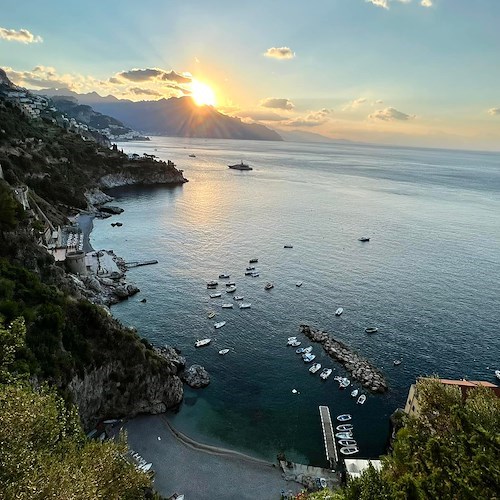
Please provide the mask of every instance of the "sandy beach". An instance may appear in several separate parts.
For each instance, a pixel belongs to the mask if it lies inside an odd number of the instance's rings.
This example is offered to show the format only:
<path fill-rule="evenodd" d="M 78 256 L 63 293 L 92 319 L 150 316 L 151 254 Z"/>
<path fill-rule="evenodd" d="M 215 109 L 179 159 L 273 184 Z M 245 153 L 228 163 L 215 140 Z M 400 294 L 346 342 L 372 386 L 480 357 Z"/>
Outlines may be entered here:
<path fill-rule="evenodd" d="M 128 435 L 129 447 L 136 451 L 146 460 L 153 463 L 153 467 L 156 472 L 154 486 L 159 493 L 167 497 L 176 492 L 185 494 L 186 499 L 204 500 L 221 499 L 231 500 L 235 498 L 252 500 L 279 499 L 281 491 L 298 493 L 303 488 L 298 483 L 285 481 L 278 466 L 234 452 L 197 443 L 181 435 L 177 436 L 169 427 L 167 417 L 163 415 L 155 416 L 140 416 L 129 421 L 124 427 Z"/>

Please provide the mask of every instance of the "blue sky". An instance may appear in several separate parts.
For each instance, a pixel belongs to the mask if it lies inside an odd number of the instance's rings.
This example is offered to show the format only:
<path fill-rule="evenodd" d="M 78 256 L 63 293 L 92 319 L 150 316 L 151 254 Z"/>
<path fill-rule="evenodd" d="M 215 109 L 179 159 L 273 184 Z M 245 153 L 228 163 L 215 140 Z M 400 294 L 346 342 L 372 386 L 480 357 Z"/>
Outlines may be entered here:
<path fill-rule="evenodd" d="M 216 94 L 218 108 L 224 112 L 284 129 L 297 127 L 335 137 L 379 143 L 500 150 L 500 0 L 287 0 L 241 2 L 221 0 L 145 1 L 68 2 L 4 1 L 0 23 L 0 63 L 15 82 L 29 87 L 66 86 L 80 92 L 95 91 L 139 100 L 180 95 L 190 92 L 189 77 L 211 85 Z M 163 71 L 147 79 L 131 80 L 130 70 L 153 68 Z M 280 59 L 263 55 L 272 48 L 290 48 L 290 58 Z M 172 70 L 181 77 L 171 80 L 168 73 Z M 19 33 L 22 29 L 29 31 L 33 38 Z"/>

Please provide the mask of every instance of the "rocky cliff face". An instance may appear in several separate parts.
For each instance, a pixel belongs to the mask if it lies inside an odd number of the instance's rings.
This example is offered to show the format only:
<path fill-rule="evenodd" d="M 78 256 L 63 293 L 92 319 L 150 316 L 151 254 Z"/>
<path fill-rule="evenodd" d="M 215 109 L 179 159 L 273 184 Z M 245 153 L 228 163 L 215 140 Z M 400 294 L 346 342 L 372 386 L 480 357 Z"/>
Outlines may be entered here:
<path fill-rule="evenodd" d="M 110 418 L 131 417 L 143 413 L 155 414 L 164 412 L 180 403 L 183 396 L 183 389 L 181 380 L 177 375 L 177 367 L 167 360 L 158 357 L 152 362 L 146 362 L 132 366 L 126 366 L 120 361 L 113 361 L 101 367 L 85 373 L 83 377 L 75 376 L 68 385 L 68 389 L 72 395 L 79 411 L 84 427 L 89 428 L 102 418 Z"/>

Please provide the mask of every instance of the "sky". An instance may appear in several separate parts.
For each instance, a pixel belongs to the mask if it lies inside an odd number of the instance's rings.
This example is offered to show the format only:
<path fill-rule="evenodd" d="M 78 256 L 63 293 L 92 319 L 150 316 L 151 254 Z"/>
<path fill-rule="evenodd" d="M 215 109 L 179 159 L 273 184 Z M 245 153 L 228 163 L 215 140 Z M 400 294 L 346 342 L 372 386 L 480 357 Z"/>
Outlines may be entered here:
<path fill-rule="evenodd" d="M 0 20 L 0 63 L 14 83 L 30 88 L 67 87 L 79 93 L 94 91 L 139 101 L 194 94 L 211 103 L 212 96 L 206 86 L 213 90 L 216 108 L 221 112 L 284 130 L 298 129 L 340 139 L 383 144 L 500 151 L 500 0 L 253 0 L 249 2 L 233 0 L 170 0 L 114 1 L 4 0 Z"/>

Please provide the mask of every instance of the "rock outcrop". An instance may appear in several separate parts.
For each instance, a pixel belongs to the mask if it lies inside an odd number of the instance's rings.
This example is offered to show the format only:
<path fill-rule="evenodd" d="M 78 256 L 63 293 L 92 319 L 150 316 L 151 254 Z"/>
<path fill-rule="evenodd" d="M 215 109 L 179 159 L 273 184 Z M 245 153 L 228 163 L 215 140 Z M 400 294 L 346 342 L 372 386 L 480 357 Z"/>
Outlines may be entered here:
<path fill-rule="evenodd" d="M 388 391 L 388 386 L 382 373 L 368 361 L 353 351 L 346 345 L 330 336 L 326 331 L 318 330 L 312 328 L 307 325 L 303 324 L 300 327 L 302 332 L 310 339 L 321 344 L 328 355 L 342 364 L 347 371 L 366 388 L 371 391 L 382 393 Z"/>
<path fill-rule="evenodd" d="M 191 387 L 196 388 L 200 388 L 208 386 L 210 382 L 210 378 L 208 373 L 205 368 L 200 365 L 192 365 L 187 369 L 181 373 L 181 377 L 185 383 Z"/>

